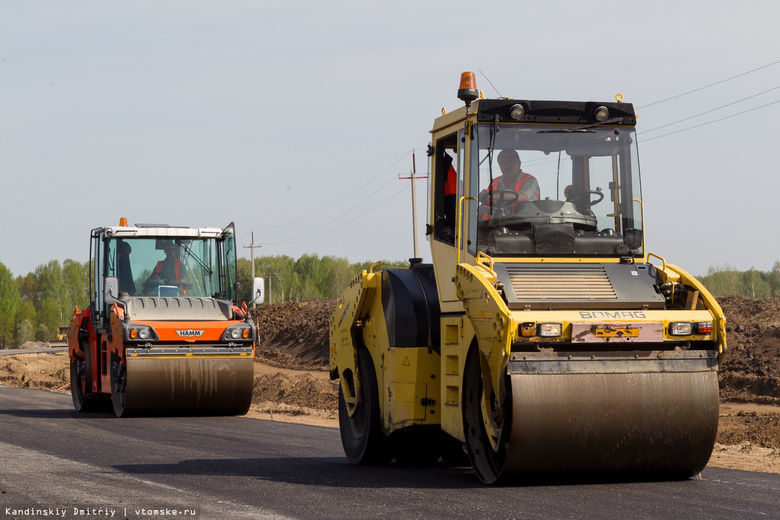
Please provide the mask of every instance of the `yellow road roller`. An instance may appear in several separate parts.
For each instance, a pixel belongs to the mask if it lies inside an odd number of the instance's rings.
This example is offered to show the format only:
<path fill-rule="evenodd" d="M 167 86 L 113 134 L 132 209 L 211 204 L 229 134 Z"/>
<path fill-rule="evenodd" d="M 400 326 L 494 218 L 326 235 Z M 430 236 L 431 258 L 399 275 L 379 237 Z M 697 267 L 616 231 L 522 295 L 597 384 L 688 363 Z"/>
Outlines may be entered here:
<path fill-rule="evenodd" d="M 342 443 L 348 460 L 357 464 L 428 464 L 440 460 L 472 466 L 479 479 L 488 484 L 508 478 L 636 474 L 656 478 L 686 478 L 700 473 L 711 455 L 717 431 L 719 402 L 717 372 L 726 350 L 725 317 L 714 297 L 692 275 L 646 249 L 634 109 L 618 95 L 614 102 L 590 102 L 488 99 L 477 90 L 473 73 L 463 73 L 458 94 L 464 105 L 435 119 L 429 149 L 429 208 L 427 230 L 433 264 L 412 258 L 409 270 L 383 270 L 379 264 L 361 273 L 344 292 L 330 321 L 330 378 L 339 380 L 339 415 Z"/>
<path fill-rule="evenodd" d="M 135 414 L 244 414 L 250 406 L 253 386 L 253 360 L 257 334 L 255 324 L 248 316 L 245 304 L 239 307 L 236 300 L 236 252 L 234 224 L 221 228 L 197 228 L 138 224 L 130 227 L 123 217 L 119 226 L 96 228 L 91 231 L 90 254 L 90 291 L 93 299 L 87 308 L 74 311 L 68 331 L 72 399 L 77 411 L 113 410 L 118 417 Z M 262 279 L 256 279 L 255 286 L 262 292 Z"/>

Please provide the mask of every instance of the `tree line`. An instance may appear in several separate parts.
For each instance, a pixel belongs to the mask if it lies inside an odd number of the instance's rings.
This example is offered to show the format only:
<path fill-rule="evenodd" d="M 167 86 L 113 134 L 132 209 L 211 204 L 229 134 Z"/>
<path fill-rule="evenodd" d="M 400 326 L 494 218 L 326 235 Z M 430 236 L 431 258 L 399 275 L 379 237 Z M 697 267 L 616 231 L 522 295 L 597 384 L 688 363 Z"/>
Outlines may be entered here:
<path fill-rule="evenodd" d="M 25 276 L 19 276 L 14 279 L 12 273 L 4 264 L 0 263 L 0 348 L 11 348 L 29 341 L 51 341 L 57 338 L 58 328 L 69 323 L 75 307 L 82 308 L 89 304 L 88 264 L 66 259 L 62 264 L 55 259 L 46 264 L 42 264 Z"/>
<path fill-rule="evenodd" d="M 265 287 L 265 303 L 277 303 L 289 301 L 299 301 L 316 298 L 337 299 L 349 283 L 363 270 L 368 270 L 375 262 L 350 263 L 346 258 L 305 254 L 296 260 L 287 255 L 269 256 L 262 256 L 254 259 L 255 277 L 264 277 Z M 239 287 L 238 301 L 250 302 L 252 285 L 251 261 L 240 257 L 237 262 Z M 408 261 L 382 261 L 378 263 L 385 269 L 409 268 Z"/>
<path fill-rule="evenodd" d="M 746 271 L 738 271 L 728 264 L 710 266 L 707 275 L 698 277 L 705 287 L 716 297 L 741 296 L 752 299 L 780 298 L 780 261 L 776 261 L 771 270 L 766 272 L 752 268 Z"/>
<path fill-rule="evenodd" d="M 75 308 L 83 309 L 88 306 L 91 300 L 89 285 L 90 267 L 88 262 L 82 263 L 68 259 L 61 263 L 57 259 L 41 265 L 27 275 L 14 278 L 10 270 L 0 261 L 0 348 L 14 348 L 28 341 L 38 341 L 49 342 L 57 339 L 58 329 L 69 325 Z M 255 276 L 265 278 L 266 303 L 278 303 L 287 301 L 317 298 L 336 299 L 355 276 L 365 269 L 369 269 L 373 262 L 350 263 L 347 259 L 330 256 L 321 257 L 307 254 L 296 260 L 289 256 L 264 256 L 255 258 Z M 237 275 L 239 284 L 238 301 L 250 302 L 252 285 L 251 261 L 240 257 L 237 262 Z M 408 268 L 408 261 L 391 261 L 381 263 L 386 268 Z"/>
<path fill-rule="evenodd" d="M 54 341 L 57 337 L 58 328 L 67 326 L 76 307 L 81 309 L 89 305 L 89 264 L 67 259 L 61 263 L 57 259 L 41 265 L 25 276 L 15 277 L 0 261 L 0 348 L 13 348 L 29 341 Z M 336 299 L 353 278 L 363 270 L 368 270 L 374 262 L 351 263 L 345 258 L 307 254 L 297 259 L 284 255 L 259 257 L 254 259 L 255 276 L 265 278 L 265 304 L 316 298 Z M 736 295 L 753 299 L 780 298 L 780 260 L 768 272 L 755 270 L 739 271 L 727 264 L 711 266 L 706 275 L 697 277 L 714 296 L 723 297 Z M 238 301 L 251 301 L 252 267 L 250 260 L 239 257 L 237 265 L 239 287 Z M 382 268 L 408 268 L 408 261 L 380 261 Z"/>

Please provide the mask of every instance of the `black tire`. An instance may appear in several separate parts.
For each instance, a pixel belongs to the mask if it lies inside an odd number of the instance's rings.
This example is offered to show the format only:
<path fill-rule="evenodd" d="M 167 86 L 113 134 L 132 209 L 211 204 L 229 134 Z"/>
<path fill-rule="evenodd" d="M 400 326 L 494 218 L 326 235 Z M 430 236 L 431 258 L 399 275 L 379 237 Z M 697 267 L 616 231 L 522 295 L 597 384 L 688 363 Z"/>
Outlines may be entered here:
<path fill-rule="evenodd" d="M 492 484 L 497 481 L 505 465 L 507 458 L 506 444 L 505 440 L 509 438 L 509 427 L 503 428 L 503 435 L 498 452 L 494 451 L 488 437 L 482 420 L 481 397 L 483 392 L 482 373 L 480 365 L 479 354 L 476 348 L 472 348 L 467 359 L 464 376 L 463 397 L 463 418 L 467 452 L 472 465 L 479 479 L 486 484 Z M 505 421 L 511 422 L 511 418 L 504 418 Z"/>
<path fill-rule="evenodd" d="M 439 459 L 441 454 L 440 433 L 439 427 L 407 431 L 400 431 L 391 435 L 392 448 L 396 462 L 402 465 L 419 467 L 434 465 Z"/>
<path fill-rule="evenodd" d="M 464 443 L 441 431 L 440 438 L 440 445 L 441 457 L 445 465 L 453 467 L 467 467 L 471 465 L 469 457 Z"/>
<path fill-rule="evenodd" d="M 75 410 L 78 412 L 85 412 L 85 406 L 87 405 L 88 401 L 85 390 L 86 380 L 84 372 L 84 363 L 80 361 L 78 363 L 71 360 L 70 365 L 70 386 L 72 398 Z"/>
<path fill-rule="evenodd" d="M 86 413 L 108 411 L 108 402 L 104 395 L 94 394 L 89 390 L 89 375 L 91 371 L 90 355 L 87 347 L 84 351 L 86 360 L 77 362 L 70 361 L 70 386 L 73 403 L 76 411 Z"/>
<path fill-rule="evenodd" d="M 112 353 L 110 366 L 111 384 L 111 400 L 114 412 L 117 417 L 121 417 L 124 415 L 129 415 L 125 411 L 127 375 L 126 367 L 116 355 Z"/>
<path fill-rule="evenodd" d="M 372 360 L 367 351 L 361 349 L 358 353 L 358 374 L 360 385 L 360 401 L 352 417 L 349 416 L 342 387 L 339 392 L 339 420 L 342 443 L 346 455 L 349 461 L 354 464 L 371 465 L 386 465 L 392 460 L 393 455 L 388 437 L 383 434 L 381 430 L 380 412 L 377 382 Z"/>

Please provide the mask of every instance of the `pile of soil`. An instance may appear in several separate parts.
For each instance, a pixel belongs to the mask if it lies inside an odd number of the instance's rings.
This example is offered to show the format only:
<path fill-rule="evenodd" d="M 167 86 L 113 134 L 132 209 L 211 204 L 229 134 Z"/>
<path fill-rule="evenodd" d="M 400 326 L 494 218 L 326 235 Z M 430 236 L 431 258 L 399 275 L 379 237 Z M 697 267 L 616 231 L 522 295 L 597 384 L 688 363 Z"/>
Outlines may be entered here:
<path fill-rule="evenodd" d="M 50 344 L 45 342 L 35 341 L 28 341 L 19 346 L 20 349 L 37 349 L 46 348 L 50 346 Z"/>
<path fill-rule="evenodd" d="M 251 311 L 256 323 L 259 337 L 256 354 L 257 359 L 274 366 L 309 370 L 326 369 L 329 362 L 329 319 L 336 306 L 336 300 L 317 299 L 299 302 L 289 302 L 260 307 Z"/>
<path fill-rule="evenodd" d="M 728 350 L 720 372 L 720 381 L 721 397 L 732 401 L 747 402 L 780 406 L 780 300 L 771 299 L 759 300 L 752 300 L 741 297 L 720 298 L 719 302 L 727 318 L 727 336 Z"/>
<path fill-rule="evenodd" d="M 0 384 L 17 387 L 69 392 L 69 388 L 62 388 L 70 382 L 69 360 L 67 352 L 58 352 L 53 354 L 43 353 L 33 353 L 16 356 L 6 355 L 0 356 Z"/>

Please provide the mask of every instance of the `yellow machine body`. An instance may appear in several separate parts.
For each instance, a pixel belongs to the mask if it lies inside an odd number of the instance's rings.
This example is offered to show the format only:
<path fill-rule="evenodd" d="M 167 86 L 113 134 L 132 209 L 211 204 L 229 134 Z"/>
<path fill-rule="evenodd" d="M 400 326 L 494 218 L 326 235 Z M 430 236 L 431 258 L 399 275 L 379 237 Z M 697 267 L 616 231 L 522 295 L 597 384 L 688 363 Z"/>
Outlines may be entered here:
<path fill-rule="evenodd" d="M 469 463 L 484 483 L 514 476 L 621 473 L 690 476 L 704 469 L 713 448 L 718 423 L 718 367 L 726 350 L 725 317 L 716 301 L 692 275 L 645 250 L 633 107 L 629 104 L 475 99 L 436 120 L 432 132 L 429 231 L 433 264 L 412 260 L 409 271 L 373 269 L 361 273 L 345 291 L 332 317 L 330 327 L 330 376 L 340 380 L 340 424 L 345 452 L 352 463 L 371 464 L 432 462 L 442 456 L 446 462 Z M 537 192 L 520 181 L 504 189 L 490 166 L 508 149 L 536 170 Z M 523 189 L 536 197 L 523 200 L 509 192 Z"/>

